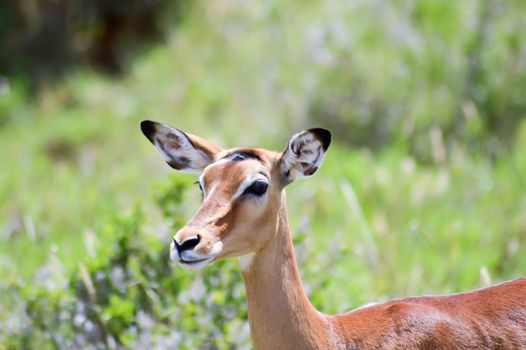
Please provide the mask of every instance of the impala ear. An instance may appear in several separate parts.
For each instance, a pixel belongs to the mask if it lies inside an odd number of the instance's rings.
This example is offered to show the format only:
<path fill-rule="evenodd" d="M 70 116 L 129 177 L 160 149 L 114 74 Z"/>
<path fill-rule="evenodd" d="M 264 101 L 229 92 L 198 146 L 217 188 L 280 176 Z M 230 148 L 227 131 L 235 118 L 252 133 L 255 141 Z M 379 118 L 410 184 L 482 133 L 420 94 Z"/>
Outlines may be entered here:
<path fill-rule="evenodd" d="M 141 121 L 141 129 L 143 133 L 148 139 L 157 149 L 165 161 L 174 169 L 185 172 L 198 172 L 202 170 L 209 164 L 214 161 L 215 154 L 221 150 L 209 142 L 201 138 L 194 135 L 185 133 L 178 129 L 162 124 L 147 120 Z"/>
<path fill-rule="evenodd" d="M 320 128 L 312 128 L 294 135 L 290 140 L 280 159 L 280 164 L 281 182 L 285 185 L 293 181 L 294 179 L 313 175 L 317 170 L 323 161 L 326 152 L 331 142 L 331 134 L 328 130 Z"/>

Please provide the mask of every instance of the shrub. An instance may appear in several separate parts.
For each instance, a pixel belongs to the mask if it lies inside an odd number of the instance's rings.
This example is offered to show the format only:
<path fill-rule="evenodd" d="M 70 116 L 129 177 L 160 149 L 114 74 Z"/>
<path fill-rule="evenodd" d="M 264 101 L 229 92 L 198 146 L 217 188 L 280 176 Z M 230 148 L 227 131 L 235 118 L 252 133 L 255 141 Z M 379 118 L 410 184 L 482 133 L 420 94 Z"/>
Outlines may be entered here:
<path fill-rule="evenodd" d="M 38 281 L 34 284 L 26 284 L 20 281 L 12 282 L 6 287 L 12 306 L 8 317 L 0 327 L 4 331 L 3 342 L 8 349 L 34 349 L 71 348 L 94 349 L 123 348 L 152 349 L 156 348 L 201 349 L 241 349 L 250 345 L 243 285 L 239 273 L 233 261 L 220 261 L 194 275 L 169 265 L 168 237 L 160 239 L 146 235 L 142 227 L 143 216 L 140 208 L 136 208 L 131 214 L 111 218 L 101 234 L 114 237 L 111 246 L 101 250 L 94 259 L 81 263 L 76 271 L 63 286 L 51 287 L 43 281 Z M 189 182 L 183 177 L 175 177 L 165 189 L 170 193 L 163 193 L 158 197 L 162 212 L 173 215 L 181 205 Z"/>

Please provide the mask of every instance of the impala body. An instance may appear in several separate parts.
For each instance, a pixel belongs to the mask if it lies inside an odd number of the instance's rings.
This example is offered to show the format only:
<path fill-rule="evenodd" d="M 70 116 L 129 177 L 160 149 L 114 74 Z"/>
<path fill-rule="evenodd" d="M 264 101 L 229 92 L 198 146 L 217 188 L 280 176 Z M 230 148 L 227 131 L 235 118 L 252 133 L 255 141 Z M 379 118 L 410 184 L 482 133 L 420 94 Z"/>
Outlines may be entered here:
<path fill-rule="evenodd" d="M 177 170 L 201 173 L 199 183 L 203 196 L 202 204 L 190 221 L 175 234 L 171 247 L 171 258 L 184 267 L 200 268 L 215 260 L 237 256 L 246 288 L 250 329 L 254 347 L 259 350 L 304 349 L 526 349 L 526 278 L 471 292 L 447 296 L 419 297 L 397 300 L 358 309 L 342 315 L 332 316 L 321 314 L 310 303 L 303 288 L 296 262 L 289 229 L 284 188 L 297 178 L 311 176 L 320 167 L 331 140 L 330 132 L 321 128 L 311 129 L 294 135 L 282 153 L 256 148 L 236 148 L 223 150 L 205 140 L 166 125 L 144 120 L 140 128 L 169 165 Z"/>

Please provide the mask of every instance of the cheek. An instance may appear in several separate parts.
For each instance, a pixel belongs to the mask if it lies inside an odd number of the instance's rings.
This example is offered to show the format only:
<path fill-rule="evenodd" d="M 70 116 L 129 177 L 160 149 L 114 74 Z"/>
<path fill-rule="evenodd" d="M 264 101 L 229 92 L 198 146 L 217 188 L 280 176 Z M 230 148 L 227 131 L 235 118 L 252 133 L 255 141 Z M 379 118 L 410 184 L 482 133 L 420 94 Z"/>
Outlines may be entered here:
<path fill-rule="evenodd" d="M 264 203 L 246 203 L 248 204 L 242 208 L 243 215 L 239 217 L 240 224 L 243 228 L 243 234 L 250 237 L 248 238 L 252 241 L 259 242 L 267 240 L 270 233 L 275 232 L 275 227 L 276 215 L 274 210 L 267 205 L 269 204 L 265 201 Z"/>
<path fill-rule="evenodd" d="M 270 214 L 265 201 L 264 203 L 250 202 L 240 203 L 236 209 L 236 214 L 231 217 L 226 228 L 221 237 L 227 249 L 238 250 L 255 249 L 257 245 L 266 240 L 268 235 L 269 229 L 275 226 L 270 222 L 275 221 Z"/>

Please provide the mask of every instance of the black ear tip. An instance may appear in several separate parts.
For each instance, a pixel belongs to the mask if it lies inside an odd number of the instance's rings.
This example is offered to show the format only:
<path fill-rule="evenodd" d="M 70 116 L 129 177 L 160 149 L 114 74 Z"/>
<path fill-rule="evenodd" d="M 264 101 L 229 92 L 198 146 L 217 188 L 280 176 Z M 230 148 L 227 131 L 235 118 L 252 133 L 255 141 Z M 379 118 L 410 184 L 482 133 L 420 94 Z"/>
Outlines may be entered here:
<path fill-rule="evenodd" d="M 154 122 L 149 120 L 143 120 L 140 124 L 141 130 L 144 135 L 151 141 L 153 140 L 153 137 L 156 130 L 156 125 L 158 124 Z"/>
<path fill-rule="evenodd" d="M 331 142 L 331 133 L 329 130 L 322 128 L 313 128 L 308 130 L 310 132 L 322 143 L 322 146 L 325 152 L 327 150 Z"/>

